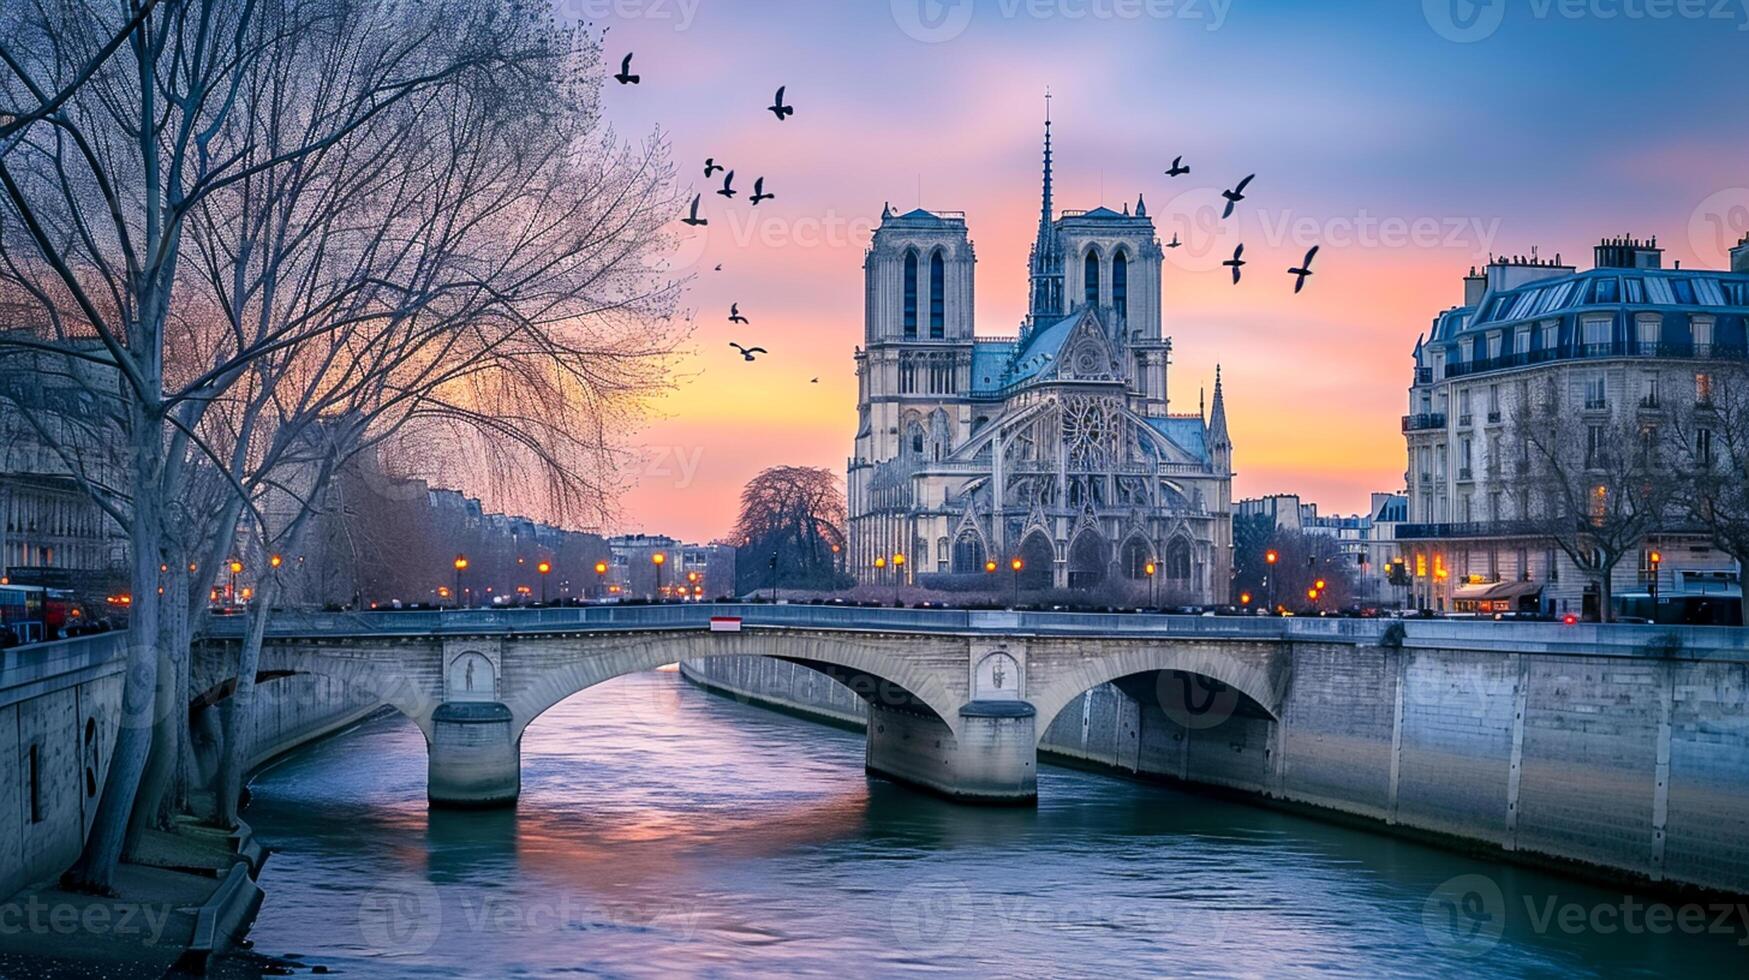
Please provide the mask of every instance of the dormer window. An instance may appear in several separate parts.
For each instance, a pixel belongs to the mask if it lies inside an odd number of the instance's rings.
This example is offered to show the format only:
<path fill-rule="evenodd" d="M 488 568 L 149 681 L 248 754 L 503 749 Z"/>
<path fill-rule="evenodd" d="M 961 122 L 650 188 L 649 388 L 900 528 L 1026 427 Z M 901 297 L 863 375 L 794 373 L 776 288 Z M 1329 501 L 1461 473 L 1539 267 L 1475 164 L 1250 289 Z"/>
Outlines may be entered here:
<path fill-rule="evenodd" d="M 1696 356 L 1709 356 L 1714 342 L 1714 331 L 1715 323 L 1712 317 L 1702 316 L 1696 316 L 1691 319 L 1691 329 L 1692 339 Z"/>

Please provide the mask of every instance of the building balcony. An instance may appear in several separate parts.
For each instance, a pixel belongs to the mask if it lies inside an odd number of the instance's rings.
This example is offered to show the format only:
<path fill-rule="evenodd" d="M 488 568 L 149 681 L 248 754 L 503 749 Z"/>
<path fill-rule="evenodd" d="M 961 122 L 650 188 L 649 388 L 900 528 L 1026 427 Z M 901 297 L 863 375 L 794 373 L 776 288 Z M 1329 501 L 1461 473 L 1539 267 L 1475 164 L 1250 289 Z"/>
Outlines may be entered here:
<path fill-rule="evenodd" d="M 1433 380 L 1433 371 L 1431 367 L 1422 367 L 1416 369 L 1415 376 L 1415 384 L 1430 384 Z"/>
<path fill-rule="evenodd" d="M 1443 413 L 1422 413 L 1402 416 L 1402 432 L 1411 432 L 1444 429 L 1447 423 L 1447 416 Z"/>
<path fill-rule="evenodd" d="M 1749 360 L 1749 348 L 1694 343 L 1662 344 L 1641 343 L 1636 341 L 1568 345 L 1556 348 L 1501 354 L 1493 357 L 1473 358 L 1467 361 L 1454 360 L 1446 365 L 1445 377 L 1455 378 L 1558 361 L 1633 357 L 1744 362 Z"/>
<path fill-rule="evenodd" d="M 1441 523 L 1400 524 L 1396 527 L 1397 540 L 1429 540 L 1535 536 L 1539 534 L 1537 524 L 1528 521 L 1505 520 Z"/>
<path fill-rule="evenodd" d="M 1503 420 L 1501 411 L 1494 410 L 1487 413 L 1487 424 L 1491 426 L 1501 424 Z"/>
<path fill-rule="evenodd" d="M 1457 424 L 1459 428 L 1468 428 L 1472 426 L 1473 418 L 1470 413 L 1465 413 L 1458 416 Z"/>

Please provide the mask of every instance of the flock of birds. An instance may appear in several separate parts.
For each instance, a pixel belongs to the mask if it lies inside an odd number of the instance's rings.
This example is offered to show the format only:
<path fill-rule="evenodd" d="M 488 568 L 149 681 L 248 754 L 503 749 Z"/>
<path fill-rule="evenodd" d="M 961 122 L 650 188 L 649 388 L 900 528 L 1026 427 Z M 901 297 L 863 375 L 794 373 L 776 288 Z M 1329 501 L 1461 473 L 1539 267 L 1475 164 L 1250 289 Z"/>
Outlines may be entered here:
<path fill-rule="evenodd" d="M 1220 192 L 1225 204 L 1221 217 L 1223 221 L 1234 214 L 1236 206 L 1246 200 L 1246 190 L 1257 175 L 1251 174 L 1242 179 L 1235 187 Z M 1304 288 L 1307 278 L 1313 275 L 1312 263 L 1321 246 L 1314 245 L 1307 252 L 1299 265 L 1288 269 L 1287 273 L 1295 277 L 1294 293 L 1299 294 Z M 1248 263 L 1243 257 L 1245 246 L 1241 243 L 1236 246 L 1232 258 L 1222 262 L 1223 267 L 1230 268 L 1234 285 L 1241 283 L 1243 269 Z M 1169 169 L 1164 172 L 1167 177 L 1176 177 L 1191 173 L 1190 167 L 1184 164 L 1182 156 L 1177 156 Z M 1173 238 L 1165 247 L 1178 248 L 1183 244 L 1175 231 Z"/>
<path fill-rule="evenodd" d="M 734 188 L 735 170 L 720 164 L 713 157 L 705 159 L 704 174 L 707 181 L 723 173 L 722 187 L 714 192 L 719 196 L 732 200 L 740 193 Z M 1246 190 L 1257 175 L 1250 174 L 1220 195 L 1225 202 L 1221 220 L 1230 219 L 1238 205 L 1246 200 Z M 1294 293 L 1300 293 L 1313 272 L 1312 263 L 1320 248 L 1314 244 L 1299 265 L 1287 270 L 1288 274 L 1295 277 Z M 776 91 L 773 104 L 766 108 L 780 123 L 795 115 L 795 106 L 786 103 L 786 86 L 780 86 Z M 613 78 L 621 85 L 639 85 L 643 77 L 631 71 L 634 53 L 627 53 Z M 1241 242 L 1235 249 L 1232 257 L 1221 264 L 1231 270 L 1233 284 L 1240 284 L 1247 261 L 1243 258 L 1245 247 Z M 702 194 L 695 194 L 688 215 L 681 222 L 692 227 L 708 227 L 709 219 L 700 215 Z M 777 195 L 765 191 L 765 177 L 755 178 L 749 201 L 752 207 L 773 199 Z M 756 362 L 758 355 L 770 353 L 762 346 L 748 346 L 732 341 L 728 344 L 747 362 Z M 1175 157 L 1170 167 L 1164 172 L 1167 177 L 1174 178 L 1192 173 L 1181 154 Z M 738 303 L 732 303 L 728 318 L 731 324 L 746 326 L 752 322 L 740 312 Z M 1179 248 L 1183 244 L 1176 232 L 1166 248 Z M 714 270 L 722 271 L 723 265 L 717 264 Z M 819 383 L 817 376 L 809 383 Z"/>
<path fill-rule="evenodd" d="M 722 187 L 714 192 L 719 196 L 732 200 L 740 193 L 734 186 L 736 174 L 734 170 L 718 163 L 714 156 L 705 160 L 703 173 L 706 179 L 711 180 L 719 173 L 723 174 Z M 795 107 L 786 102 L 787 86 L 778 86 L 773 102 L 767 109 L 780 123 L 795 115 Z M 621 85 L 639 85 L 642 80 L 641 75 L 632 73 L 631 68 L 634 53 L 627 53 L 622 61 L 619 72 L 612 77 Z M 702 194 L 695 194 L 687 215 L 681 221 L 692 228 L 709 226 L 709 219 L 701 215 Z M 765 176 L 754 179 L 752 194 L 747 199 L 755 207 L 766 201 L 774 199 L 776 195 L 765 190 Z M 758 355 L 770 353 L 762 346 L 748 346 L 732 341 L 728 345 L 736 350 L 745 362 L 756 362 Z M 740 312 L 738 303 L 732 303 L 728 319 L 731 324 L 750 325 L 750 320 Z M 723 265 L 717 264 L 714 271 L 722 271 Z M 809 383 L 819 383 L 817 376 Z"/>

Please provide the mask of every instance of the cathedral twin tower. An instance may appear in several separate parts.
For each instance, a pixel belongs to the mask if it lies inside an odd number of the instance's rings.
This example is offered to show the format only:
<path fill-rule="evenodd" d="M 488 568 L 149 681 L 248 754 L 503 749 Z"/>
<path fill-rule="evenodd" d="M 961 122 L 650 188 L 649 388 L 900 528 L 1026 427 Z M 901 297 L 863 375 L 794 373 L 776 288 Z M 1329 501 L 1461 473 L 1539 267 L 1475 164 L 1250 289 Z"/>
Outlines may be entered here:
<path fill-rule="evenodd" d="M 1167 379 L 1171 342 L 1161 331 L 1161 274 L 1163 253 L 1143 200 L 1133 209 L 1053 212 L 1051 136 L 1046 122 L 1042 210 L 1030 261 L 1030 300 L 1017 337 L 978 337 L 974 331 L 974 251 L 963 214 L 917 209 L 901 215 L 886 209 L 865 260 L 865 345 L 858 350 L 859 426 L 848 474 L 849 568 L 861 581 L 967 591 L 1075 589 L 1104 601 L 1225 602 L 1231 573 L 1231 449 L 1219 379 L 1209 415 L 1170 415 Z"/>

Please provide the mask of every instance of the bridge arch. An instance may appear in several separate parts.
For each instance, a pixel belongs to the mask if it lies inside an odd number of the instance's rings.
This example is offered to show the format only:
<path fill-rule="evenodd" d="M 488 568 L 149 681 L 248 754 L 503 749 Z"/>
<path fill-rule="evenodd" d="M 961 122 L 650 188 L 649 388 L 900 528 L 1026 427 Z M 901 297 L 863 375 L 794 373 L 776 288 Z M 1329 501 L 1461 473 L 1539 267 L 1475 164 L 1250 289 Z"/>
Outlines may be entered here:
<path fill-rule="evenodd" d="M 1191 703 L 1192 727 L 1209 727 L 1195 718 L 1211 718 L 1210 711 L 1223 717 L 1257 710 L 1278 724 L 1288 679 L 1285 662 L 1241 656 L 1212 643 L 1137 643 L 1103 657 L 1078 659 L 1073 666 L 1034 685 L 1029 692 L 1039 718 L 1036 735 L 1041 740 L 1063 709 L 1097 686 L 1136 677 L 1154 676 L 1163 706 L 1172 711 L 1168 697 L 1180 697 Z M 1181 690 L 1171 684 L 1175 676 L 1194 682 Z M 1032 676 L 1038 679 L 1040 671 L 1035 668 Z"/>
<path fill-rule="evenodd" d="M 512 714 L 512 738 L 519 740 L 526 727 L 553 706 L 593 686 L 624 675 L 652 670 L 671 663 L 729 656 L 760 656 L 789 661 L 822 672 L 878 706 L 932 714 L 957 735 L 962 725 L 959 709 L 967 700 L 965 692 L 950 690 L 941 672 L 929 670 L 923 657 L 893 655 L 892 642 L 846 634 L 825 634 L 762 630 L 727 634 L 702 632 L 559 636 L 516 640 L 523 650 L 506 672 L 501 700 Z M 963 648 L 943 639 L 945 651 L 963 656 Z M 519 666 L 527 658 L 540 662 L 537 668 Z M 906 637 L 909 646 L 919 641 L 917 637 Z"/>
<path fill-rule="evenodd" d="M 432 715 L 444 699 L 437 671 L 426 671 L 402 657 L 383 657 L 381 651 L 364 651 L 270 638 L 264 643 L 256 676 L 258 684 L 285 676 L 310 675 L 329 678 L 352 690 L 369 693 L 411 719 L 429 739 L 432 734 Z M 232 696 L 236 688 L 235 648 L 216 651 L 209 647 L 204 656 L 197 659 L 195 668 L 196 694 L 190 701 L 190 709 L 213 706 Z"/>

